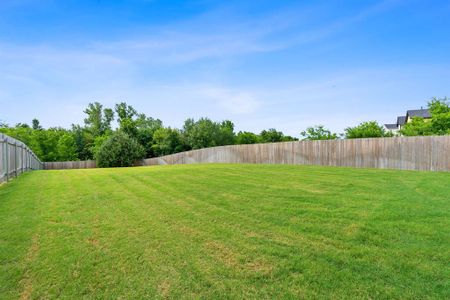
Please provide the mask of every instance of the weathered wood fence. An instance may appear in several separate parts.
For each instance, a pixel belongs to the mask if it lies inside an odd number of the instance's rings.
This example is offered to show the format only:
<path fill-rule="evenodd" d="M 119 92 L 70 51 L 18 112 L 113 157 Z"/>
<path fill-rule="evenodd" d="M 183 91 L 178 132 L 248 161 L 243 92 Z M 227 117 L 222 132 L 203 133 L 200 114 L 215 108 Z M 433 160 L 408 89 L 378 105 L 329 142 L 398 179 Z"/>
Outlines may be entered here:
<path fill-rule="evenodd" d="M 20 174 L 27 171 L 34 170 L 43 169 L 43 164 L 35 154 L 22 142 L 15 139 L 4 134 L 0 133 L 0 183 L 7 181 L 12 178 L 16 177 Z"/>
<path fill-rule="evenodd" d="M 44 165 L 44 169 L 48 170 L 55 169 L 77 169 L 92 168 L 96 168 L 96 161 L 94 160 L 87 160 L 85 161 L 74 161 L 54 162 L 45 162 Z"/>
<path fill-rule="evenodd" d="M 364 168 L 381 168 L 411 170 L 446 171 L 450 171 L 450 136 L 427 136 L 425 137 L 404 137 L 359 139 L 312 141 L 303 141 L 276 143 L 244 145 L 236 145 L 224 146 L 195 150 L 154 158 L 145 159 L 135 164 L 140 166 L 174 164 L 213 163 L 244 163 L 267 164 L 289 164 L 335 166 L 340 166 Z M 45 163 L 45 169 L 95 168 L 95 161 L 87 161 L 83 162 L 61 162 Z"/>

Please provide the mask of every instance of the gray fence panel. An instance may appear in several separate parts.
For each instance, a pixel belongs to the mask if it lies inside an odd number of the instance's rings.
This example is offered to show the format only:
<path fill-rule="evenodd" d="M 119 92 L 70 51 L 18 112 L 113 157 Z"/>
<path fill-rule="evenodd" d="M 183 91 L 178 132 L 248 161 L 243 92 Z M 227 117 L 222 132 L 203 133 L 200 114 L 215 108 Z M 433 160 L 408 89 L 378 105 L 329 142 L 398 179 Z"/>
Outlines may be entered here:
<path fill-rule="evenodd" d="M 55 162 L 45 162 L 44 165 L 44 169 L 48 170 L 59 169 L 77 169 L 92 168 L 96 168 L 96 161 L 94 160 L 87 160 L 85 161 L 75 161 Z"/>
<path fill-rule="evenodd" d="M 1 133 L 0 134 L 0 183 L 7 181 L 12 178 L 16 177 L 22 173 L 33 170 L 43 169 L 43 163 L 39 159 L 33 152 L 29 147 L 20 141 Z"/>
<path fill-rule="evenodd" d="M 306 141 L 245 145 L 232 145 L 195 150 L 154 158 L 146 159 L 142 161 L 141 165 L 184 164 L 217 162 L 215 163 L 249 163 L 272 164 L 290 164 L 336 166 L 369 168 L 439 171 L 450 171 L 450 136 L 441 136 L 399 137 L 385 138 L 375 138 L 340 140 Z"/>

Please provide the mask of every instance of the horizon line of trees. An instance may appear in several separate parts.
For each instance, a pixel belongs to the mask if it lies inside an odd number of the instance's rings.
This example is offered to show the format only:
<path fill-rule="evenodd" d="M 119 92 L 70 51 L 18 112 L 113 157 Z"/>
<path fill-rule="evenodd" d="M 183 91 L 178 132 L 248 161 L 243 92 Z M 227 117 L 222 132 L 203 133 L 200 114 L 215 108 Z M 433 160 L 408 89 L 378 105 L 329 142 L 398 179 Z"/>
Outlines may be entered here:
<path fill-rule="evenodd" d="M 70 129 L 59 127 L 43 128 L 37 119 L 32 120 L 31 125 L 20 123 L 12 127 L 0 121 L 0 131 L 27 144 L 42 161 L 62 161 L 95 159 L 99 162 L 102 158 L 108 160 L 102 166 L 128 166 L 130 162 L 113 163 L 111 157 L 120 157 L 122 152 L 130 153 L 131 159 L 137 159 L 161 156 L 194 149 L 226 145 L 241 144 L 267 143 L 299 140 L 273 128 L 263 130 L 258 134 L 247 131 L 235 132 L 233 122 L 229 120 L 217 122 L 205 117 L 196 120 L 192 118 L 186 119 L 181 129 L 164 126 L 161 120 L 146 116 L 124 102 L 116 104 L 114 108 L 106 108 L 98 102 L 90 103 L 84 111 L 86 116 L 83 125 L 72 124 Z M 437 135 L 450 134 L 450 103 L 446 97 L 441 99 L 433 98 L 427 103 L 432 117 L 430 121 L 419 117 L 413 118 L 412 122 L 408 123 L 401 129 L 400 134 L 405 136 L 424 135 Z M 309 127 L 300 133 L 301 140 L 326 140 L 344 138 L 350 139 L 355 138 L 386 137 L 393 136 L 391 132 L 386 131 L 383 126 L 374 121 L 367 121 L 353 127 L 346 128 L 342 134 L 333 133 L 322 125 Z M 113 130 L 112 125 L 113 120 L 117 121 L 118 127 Z"/>

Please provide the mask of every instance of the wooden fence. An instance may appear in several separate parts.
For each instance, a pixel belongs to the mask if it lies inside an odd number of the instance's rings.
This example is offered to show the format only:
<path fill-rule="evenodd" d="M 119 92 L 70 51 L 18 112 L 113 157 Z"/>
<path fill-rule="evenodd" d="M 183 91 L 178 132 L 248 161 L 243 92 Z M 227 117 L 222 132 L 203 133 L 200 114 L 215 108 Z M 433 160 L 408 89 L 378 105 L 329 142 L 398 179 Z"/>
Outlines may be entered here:
<path fill-rule="evenodd" d="M 43 164 L 33 152 L 23 143 L 15 139 L 4 134 L 0 133 L 0 183 L 7 181 L 12 178 L 16 177 L 20 174 L 27 171 L 34 170 L 43 169 Z"/>
<path fill-rule="evenodd" d="M 94 160 L 87 160 L 85 161 L 75 161 L 55 162 L 45 162 L 43 167 L 47 170 L 56 169 L 77 169 L 92 168 L 96 168 L 96 161 Z"/>
<path fill-rule="evenodd" d="M 340 166 L 364 168 L 379 168 L 411 170 L 444 171 L 450 171 L 450 136 L 429 136 L 425 137 L 403 137 L 358 139 L 314 141 L 303 141 L 276 143 L 244 145 L 236 145 L 224 146 L 195 150 L 154 158 L 145 159 L 136 164 L 144 166 L 153 165 L 178 164 L 209 163 L 243 163 L 266 164 L 289 164 L 335 166 Z M 61 162 L 45 164 L 46 169 L 58 169 L 95 167 L 95 162 L 89 161 L 87 162 Z"/>
<path fill-rule="evenodd" d="M 364 168 L 381 168 L 411 170 L 446 171 L 450 171 L 450 136 L 428 136 L 426 137 L 400 137 L 313 141 L 303 141 L 263 144 L 241 145 L 233 145 L 202 149 L 184 152 L 156 158 L 145 159 L 141 165 L 180 164 L 203 163 L 245 163 L 268 164 L 290 164 L 309 165 L 340 166 Z"/>

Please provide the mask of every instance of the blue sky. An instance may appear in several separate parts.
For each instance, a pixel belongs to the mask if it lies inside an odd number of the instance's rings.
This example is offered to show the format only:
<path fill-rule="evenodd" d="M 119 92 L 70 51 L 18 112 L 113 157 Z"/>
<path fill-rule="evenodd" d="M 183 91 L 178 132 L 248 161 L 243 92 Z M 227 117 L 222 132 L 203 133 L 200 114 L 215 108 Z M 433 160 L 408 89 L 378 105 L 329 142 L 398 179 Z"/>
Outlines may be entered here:
<path fill-rule="evenodd" d="M 421 108 L 433 96 L 450 96 L 450 1 L 214 1 L 210 0 L 184 1 L 133 0 L 129 1 L 83 0 L 1 0 L 0 8 L 0 119 L 9 123 L 28 122 L 36 116 L 45 127 L 60 125 L 67 128 L 73 123 L 82 123 L 84 109 L 89 102 L 98 101 L 108 106 L 123 100 L 150 116 L 162 119 L 167 126 L 181 127 L 185 118 L 206 116 L 216 120 L 232 119 L 237 129 L 255 131 L 273 127 L 295 136 L 308 126 L 322 124 L 339 132 L 362 121 L 392 122 L 408 109 Z"/>

